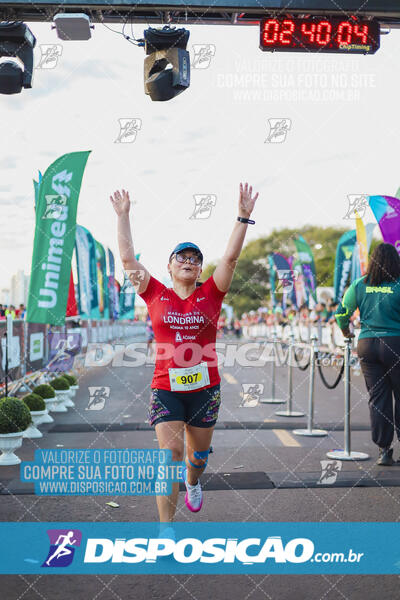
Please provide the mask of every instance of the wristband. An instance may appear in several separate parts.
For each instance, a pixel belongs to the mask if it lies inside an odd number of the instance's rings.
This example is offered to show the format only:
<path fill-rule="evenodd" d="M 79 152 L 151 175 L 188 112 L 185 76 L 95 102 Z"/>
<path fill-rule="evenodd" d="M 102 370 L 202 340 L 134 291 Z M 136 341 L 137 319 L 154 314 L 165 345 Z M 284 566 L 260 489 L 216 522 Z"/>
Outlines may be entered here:
<path fill-rule="evenodd" d="M 238 216 L 237 219 L 237 221 L 244 223 L 251 224 L 255 224 L 255 221 L 250 219 L 244 218 Z"/>

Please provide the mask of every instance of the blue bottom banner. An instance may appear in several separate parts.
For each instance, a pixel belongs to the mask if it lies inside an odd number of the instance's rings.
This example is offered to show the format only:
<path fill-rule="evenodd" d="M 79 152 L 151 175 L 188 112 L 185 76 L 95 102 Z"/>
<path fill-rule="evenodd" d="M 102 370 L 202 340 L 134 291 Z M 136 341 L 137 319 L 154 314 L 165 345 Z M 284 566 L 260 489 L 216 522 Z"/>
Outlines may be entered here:
<path fill-rule="evenodd" d="M 207 522 L 162 524 L 151 522 L 42 522 L 2 522 L 0 526 L 0 574 L 191 574 L 225 574 L 230 573 L 267 574 L 400 574 L 400 522 L 373 522 L 369 523 L 351 522 L 330 523 L 310 522 Z"/>

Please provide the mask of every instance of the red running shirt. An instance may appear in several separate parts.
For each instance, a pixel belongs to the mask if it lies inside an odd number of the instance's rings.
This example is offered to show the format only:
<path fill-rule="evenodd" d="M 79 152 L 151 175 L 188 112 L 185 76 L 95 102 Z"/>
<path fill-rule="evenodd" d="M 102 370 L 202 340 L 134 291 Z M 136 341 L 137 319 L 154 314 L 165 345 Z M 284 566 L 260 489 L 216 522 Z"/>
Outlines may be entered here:
<path fill-rule="evenodd" d="M 212 274 L 201 286 L 197 287 L 191 295 L 184 300 L 177 295 L 172 288 L 168 288 L 151 275 L 146 291 L 140 294 L 146 304 L 151 320 L 155 337 L 157 354 L 154 373 L 151 385 L 152 388 L 171 390 L 168 368 L 190 367 L 207 361 L 209 373 L 210 383 L 195 390 L 214 386 L 220 382 L 215 347 L 217 328 L 217 322 L 220 314 L 222 302 L 226 292 L 222 292 L 216 287 Z M 189 390 L 182 393 L 190 393 Z"/>

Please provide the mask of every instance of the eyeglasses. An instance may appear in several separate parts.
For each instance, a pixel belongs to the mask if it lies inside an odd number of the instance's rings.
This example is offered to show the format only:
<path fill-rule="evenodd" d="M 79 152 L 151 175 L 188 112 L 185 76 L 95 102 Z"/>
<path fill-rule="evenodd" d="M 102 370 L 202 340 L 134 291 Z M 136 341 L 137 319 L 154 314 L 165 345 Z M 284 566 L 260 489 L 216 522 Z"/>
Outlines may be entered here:
<path fill-rule="evenodd" d="M 189 256 L 180 253 L 176 253 L 175 256 L 176 260 L 181 263 L 186 263 L 187 260 L 189 260 L 190 264 L 197 266 L 201 265 L 202 262 L 200 257 L 195 255 Z"/>

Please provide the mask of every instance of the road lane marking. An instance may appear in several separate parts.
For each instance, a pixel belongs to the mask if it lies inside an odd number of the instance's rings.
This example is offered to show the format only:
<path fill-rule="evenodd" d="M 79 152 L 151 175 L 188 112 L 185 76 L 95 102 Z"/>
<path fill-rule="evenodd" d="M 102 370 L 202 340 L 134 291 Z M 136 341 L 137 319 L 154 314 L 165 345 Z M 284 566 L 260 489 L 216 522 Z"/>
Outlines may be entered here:
<path fill-rule="evenodd" d="M 234 376 L 229 373 L 223 373 L 223 376 L 228 383 L 233 384 L 238 384 L 238 382 Z"/>
<path fill-rule="evenodd" d="M 285 430 L 273 429 L 273 433 L 277 436 L 284 446 L 291 447 L 301 447 L 301 445 L 289 432 Z"/>

